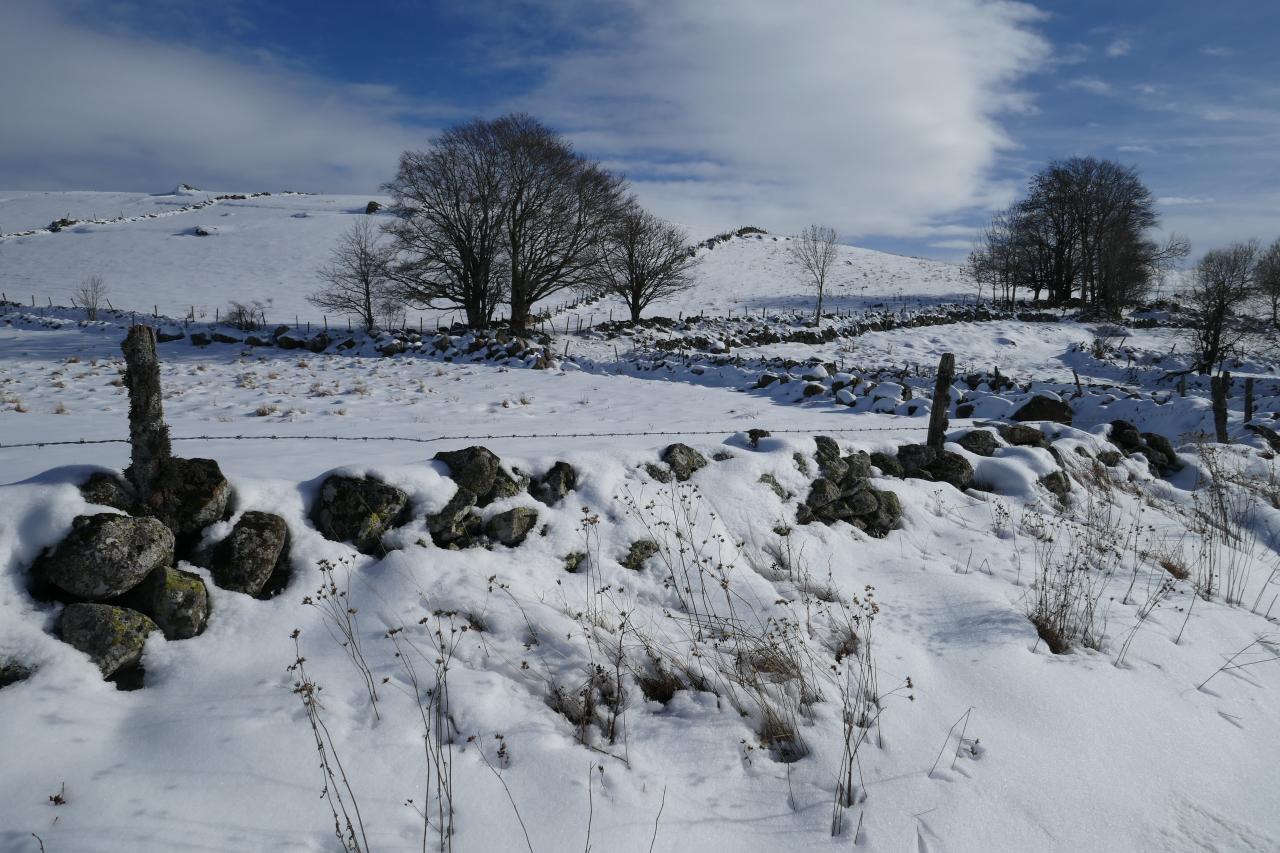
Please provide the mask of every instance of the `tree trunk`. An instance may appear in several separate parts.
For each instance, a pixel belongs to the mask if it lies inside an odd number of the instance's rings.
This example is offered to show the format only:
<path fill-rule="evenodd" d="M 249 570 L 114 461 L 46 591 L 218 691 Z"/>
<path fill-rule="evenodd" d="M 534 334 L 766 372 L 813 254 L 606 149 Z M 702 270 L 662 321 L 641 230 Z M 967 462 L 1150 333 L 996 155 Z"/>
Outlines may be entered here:
<path fill-rule="evenodd" d="M 127 474 L 141 501 L 147 505 L 153 493 L 160 486 L 163 470 L 171 457 L 171 447 L 168 429 L 163 417 L 162 394 L 154 328 L 135 324 L 129 330 L 122 347 L 126 362 L 125 382 L 130 400 L 129 422 L 131 451 L 131 462 Z"/>
<path fill-rule="evenodd" d="M 948 414 L 950 403 L 950 389 L 954 378 L 955 358 L 953 353 L 943 353 L 939 363 L 931 410 L 926 445 L 938 455 L 942 452 L 946 429 L 949 425 Z"/>

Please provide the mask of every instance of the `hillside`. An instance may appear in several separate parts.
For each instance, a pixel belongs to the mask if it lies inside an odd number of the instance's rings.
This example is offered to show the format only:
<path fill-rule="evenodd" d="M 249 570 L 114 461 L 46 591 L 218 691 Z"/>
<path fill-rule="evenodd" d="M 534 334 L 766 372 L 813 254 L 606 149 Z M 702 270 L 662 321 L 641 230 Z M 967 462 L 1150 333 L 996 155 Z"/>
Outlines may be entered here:
<path fill-rule="evenodd" d="M 1280 571 L 1280 369 L 1264 355 L 1228 366 L 1254 390 L 1251 422 L 1238 384 L 1228 404 L 1229 444 L 1214 441 L 1207 377 L 1187 376 L 1186 331 L 1173 316 L 1150 311 L 1113 330 L 1060 313 L 981 309 L 955 266 L 846 247 L 834 277 L 836 316 L 816 327 L 787 313 L 809 301 L 781 237 L 736 237 L 702 252 L 698 287 L 657 311 L 681 320 L 609 325 L 607 302 L 563 314 L 545 336 L 405 329 L 372 337 L 319 326 L 304 300 L 314 268 L 366 198 L 280 194 L 202 204 L 213 195 L 0 194 L 0 226 L 9 234 L 65 217 L 126 218 L 0 241 L 0 466 L 0 851 L 274 850 L 637 851 L 1259 851 L 1280 849 L 1272 785 L 1280 755 L 1280 649 L 1276 627 Z M 117 478 L 129 463 L 129 403 L 121 344 L 135 318 L 156 325 L 163 406 L 177 457 L 216 460 L 220 476 L 190 466 L 181 494 L 200 511 L 156 521 Z M 148 614 L 158 628 L 115 638 L 110 659 L 75 632 L 94 606 Z M 939 356 L 956 355 L 943 451 L 923 451 Z M 93 322 L 64 303 L 71 286 L 95 271 L 109 280 L 114 308 Z M 265 331 L 212 323 L 211 312 L 233 298 L 271 300 Z M 91 525 L 123 524 L 152 536 L 117 564 Z M 137 570 L 146 574 L 109 590 L 98 569 Z"/>

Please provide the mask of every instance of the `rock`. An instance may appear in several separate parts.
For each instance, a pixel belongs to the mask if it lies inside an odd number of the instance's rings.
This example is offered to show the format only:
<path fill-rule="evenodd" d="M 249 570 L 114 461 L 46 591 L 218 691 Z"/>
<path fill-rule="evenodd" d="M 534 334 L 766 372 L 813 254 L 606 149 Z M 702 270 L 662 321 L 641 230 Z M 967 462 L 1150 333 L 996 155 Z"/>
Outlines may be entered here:
<path fill-rule="evenodd" d="M 914 476 L 925 469 L 934 458 L 934 451 L 925 444 L 907 444 L 898 448 L 897 460 L 905 476 Z"/>
<path fill-rule="evenodd" d="M 160 520 L 177 536 L 180 552 L 193 542 L 205 527 L 225 517 L 231 502 L 231 488 L 215 460 L 198 458 L 188 459 L 173 457 L 165 463 L 158 486 L 147 504 L 139 505 L 139 510 Z"/>
<path fill-rule="evenodd" d="M 522 543 L 538 521 L 538 513 L 535 509 L 528 507 L 515 507 L 491 517 L 486 525 L 486 531 L 490 536 L 506 546 L 515 547 Z"/>
<path fill-rule="evenodd" d="M 759 482 L 766 484 L 781 500 L 786 501 L 793 495 L 783 487 L 781 485 L 773 475 L 769 473 L 760 475 Z"/>
<path fill-rule="evenodd" d="M 254 596 L 259 596 L 271 575 L 287 563 L 288 530 L 285 521 L 277 515 L 258 511 L 246 511 L 236 523 L 230 534 L 213 548 L 210 563 L 210 570 L 217 585 L 221 588 Z"/>
<path fill-rule="evenodd" d="M 998 446 L 995 435 L 992 431 L 985 429 L 976 429 L 966 433 L 958 439 L 958 443 L 968 451 L 978 456 L 989 457 L 993 456 Z"/>
<path fill-rule="evenodd" d="M 322 484 L 319 495 L 311 511 L 311 521 L 323 535 L 332 540 L 350 542 L 360 551 L 371 554 L 384 554 L 385 550 L 380 543 L 382 535 L 400 522 L 408 504 L 408 495 L 400 489 L 373 479 L 331 474 Z"/>
<path fill-rule="evenodd" d="M 869 457 L 870 463 L 881 471 L 884 476 L 902 477 L 904 473 L 903 469 L 897 458 L 891 455 L 880 452 L 872 452 Z"/>
<path fill-rule="evenodd" d="M 761 439 L 771 436 L 771 432 L 763 429 L 752 428 L 748 430 L 746 434 L 748 439 L 749 444 L 752 449 L 757 449 Z"/>
<path fill-rule="evenodd" d="M 230 344 L 241 343 L 242 339 L 220 331 L 215 331 L 212 335 L 212 341 Z"/>
<path fill-rule="evenodd" d="M 104 677 L 109 677 L 121 670 L 139 664 L 147 636 L 159 628 L 150 618 L 134 610 L 112 605 L 88 603 L 79 603 L 66 606 L 61 619 L 61 636 L 64 641 L 88 655 L 99 668 Z"/>
<path fill-rule="evenodd" d="M 39 560 L 34 568 L 36 577 L 77 598 L 97 600 L 118 596 L 133 588 L 155 569 L 171 565 L 174 558 L 174 535 L 165 525 L 153 518 L 137 518 L 109 513 L 76 517 L 70 532 L 50 555 Z"/>
<path fill-rule="evenodd" d="M 816 447 L 816 458 L 821 468 L 836 461 L 840 460 L 842 452 L 836 440 L 828 436 L 822 435 L 815 435 L 814 440 Z"/>
<path fill-rule="evenodd" d="M 685 444 L 675 443 L 666 447 L 661 454 L 662 461 L 666 463 L 677 481 L 687 481 L 694 472 L 704 467 L 708 464 L 706 459 L 697 451 Z"/>
<path fill-rule="evenodd" d="M 711 460 L 717 462 L 722 462 L 731 460 L 735 458 L 734 454 L 726 450 L 719 450 L 712 454 Z"/>
<path fill-rule="evenodd" d="M 1061 497 L 1068 495 L 1071 490 L 1071 485 L 1069 477 L 1061 470 L 1057 470 L 1045 475 L 1038 480 L 1039 484 L 1052 493 Z"/>
<path fill-rule="evenodd" d="M 1001 424 L 997 428 L 1002 439 L 1011 445 L 1047 448 L 1049 443 L 1045 435 L 1037 428 L 1021 424 Z"/>
<path fill-rule="evenodd" d="M 944 451 L 926 466 L 935 481 L 949 483 L 957 489 L 962 491 L 971 485 L 973 478 L 973 469 L 969 462 L 961 455 L 950 451 Z"/>
<path fill-rule="evenodd" d="M 172 331 L 168 331 L 157 329 L 156 334 L 157 343 L 163 343 L 172 342 L 184 339 L 186 336 L 184 332 L 176 330 Z"/>
<path fill-rule="evenodd" d="M 1132 423 L 1121 420 L 1115 420 L 1110 423 L 1110 441 L 1125 452 L 1132 452 L 1138 450 L 1144 442 L 1138 430 Z"/>
<path fill-rule="evenodd" d="M 588 555 L 584 552 L 578 551 L 570 553 L 563 558 L 563 567 L 567 573 L 577 573 L 588 559 Z"/>
<path fill-rule="evenodd" d="M 460 487 L 444 508 L 437 513 L 427 516 L 427 525 L 435 544 L 442 546 L 466 547 L 479 530 L 481 519 L 475 514 L 476 496 L 466 489 Z"/>
<path fill-rule="evenodd" d="M 208 592 L 203 580 L 195 573 L 163 566 L 155 570 L 125 596 L 121 603 L 150 617 L 169 641 L 187 639 L 202 633 L 207 623 L 209 612 Z"/>
<path fill-rule="evenodd" d="M 1073 416 L 1073 412 L 1070 406 L 1065 401 L 1043 395 L 1037 395 L 1017 410 L 1012 416 L 1015 421 L 1051 421 L 1071 425 Z"/>
<path fill-rule="evenodd" d="M 530 485 L 530 493 L 539 501 L 549 506 L 555 505 L 577 487 L 578 476 L 576 470 L 568 462 L 558 461 L 541 477 L 533 479 Z"/>
<path fill-rule="evenodd" d="M 307 340 L 305 345 L 307 349 L 314 353 L 321 353 L 330 345 L 330 339 L 328 335 L 322 332 Z"/>
<path fill-rule="evenodd" d="M 666 484 L 671 482 L 672 478 L 671 472 L 667 469 L 653 463 L 644 463 L 644 470 L 655 480 L 660 483 Z"/>
<path fill-rule="evenodd" d="M 825 386 L 820 383 L 810 382 L 805 384 L 802 390 L 802 397 L 807 398 L 824 394 L 827 390 Z"/>
<path fill-rule="evenodd" d="M 623 567 L 635 571 L 643 569 L 647 560 L 659 552 L 658 543 L 651 539 L 641 539 L 633 542 L 630 546 L 626 555 L 620 562 Z"/>
<path fill-rule="evenodd" d="M 1121 461 L 1122 456 L 1118 451 L 1110 450 L 1102 451 L 1097 454 L 1097 460 L 1108 467 L 1114 467 Z"/>
<path fill-rule="evenodd" d="M 274 341 L 270 338 L 260 337 L 256 335 L 248 335 L 244 342 L 247 346 L 254 347 L 269 347 L 274 345 Z"/>
<path fill-rule="evenodd" d="M 210 345 L 211 339 L 208 334 L 201 332 L 193 332 L 190 336 L 190 342 L 195 346 L 204 347 Z"/>
<path fill-rule="evenodd" d="M 377 201 L 371 199 L 366 206 L 365 211 L 366 215 L 371 215 L 377 213 L 377 211 L 381 209 L 382 205 Z"/>
<path fill-rule="evenodd" d="M 777 381 L 780 378 L 776 375 L 771 373 L 764 373 L 758 378 L 754 387 L 758 389 L 765 388 Z"/>
<path fill-rule="evenodd" d="M 0 689 L 28 679 L 34 673 L 34 669 L 12 658 L 0 658 Z"/>
<path fill-rule="evenodd" d="M 859 482 L 869 480 L 872 473 L 872 464 L 870 456 L 861 450 L 840 459 L 845 467 L 845 472 L 842 478 L 842 484 L 846 485 L 851 482 Z"/>
<path fill-rule="evenodd" d="M 446 463 L 450 471 L 450 476 L 460 488 L 465 489 L 475 496 L 477 506 L 483 507 L 496 500 L 514 496 L 522 491 L 523 485 L 502 468 L 500 458 L 483 446 L 472 446 L 459 450 L 438 452 L 432 459 Z"/>
<path fill-rule="evenodd" d="M 1145 441 L 1148 447 L 1163 458 L 1157 462 L 1161 474 L 1165 475 L 1180 470 L 1184 467 L 1178 458 L 1176 451 L 1167 437 L 1156 433 L 1147 432 L 1141 434 L 1141 438 Z"/>
<path fill-rule="evenodd" d="M 100 471 L 93 474 L 78 488 L 87 503 L 112 507 L 126 513 L 136 512 L 136 497 L 130 484 L 121 476 L 113 473 Z"/>
<path fill-rule="evenodd" d="M 958 419 L 968 419 L 972 416 L 976 406 L 970 402 L 964 402 L 956 404 L 955 413 L 955 417 Z"/>

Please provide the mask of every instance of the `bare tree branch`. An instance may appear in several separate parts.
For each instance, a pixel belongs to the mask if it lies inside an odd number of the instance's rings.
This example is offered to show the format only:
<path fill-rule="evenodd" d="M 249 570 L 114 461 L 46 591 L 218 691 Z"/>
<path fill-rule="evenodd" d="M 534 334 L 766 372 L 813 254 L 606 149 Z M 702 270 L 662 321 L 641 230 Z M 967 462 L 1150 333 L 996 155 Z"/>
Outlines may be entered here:
<path fill-rule="evenodd" d="M 789 243 L 789 247 L 792 255 L 801 264 L 812 279 L 811 285 L 816 291 L 815 321 L 820 321 L 828 274 L 838 255 L 838 235 L 833 227 L 811 224 Z"/>

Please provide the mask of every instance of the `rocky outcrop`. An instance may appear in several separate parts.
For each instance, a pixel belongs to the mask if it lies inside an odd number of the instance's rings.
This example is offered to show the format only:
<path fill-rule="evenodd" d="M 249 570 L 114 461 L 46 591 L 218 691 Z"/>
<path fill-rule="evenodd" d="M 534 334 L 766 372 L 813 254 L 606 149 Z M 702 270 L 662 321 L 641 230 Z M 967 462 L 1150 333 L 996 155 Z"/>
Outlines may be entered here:
<path fill-rule="evenodd" d="M 37 562 L 33 572 L 37 579 L 79 599 L 99 600 L 125 594 L 157 568 L 171 565 L 174 558 L 174 535 L 165 525 L 153 518 L 137 518 L 109 513 L 77 517 L 73 522 L 71 531 L 51 553 Z"/>
<path fill-rule="evenodd" d="M 331 475 L 322 483 L 319 495 L 311 511 L 311 521 L 326 538 L 338 541 L 350 542 L 363 553 L 382 555 L 386 552 L 381 543 L 382 535 L 400 523 L 408 505 L 408 496 L 404 491 L 377 480 L 339 475 Z"/>
<path fill-rule="evenodd" d="M 258 511 L 246 511 L 236 523 L 230 534 L 213 548 L 209 566 L 215 582 L 221 588 L 254 596 L 260 595 L 274 573 L 287 569 L 288 547 L 288 531 L 285 521 L 280 516 Z"/>
<path fill-rule="evenodd" d="M 61 619 L 61 634 L 64 641 L 88 655 L 105 677 L 109 678 L 123 669 L 135 666 L 140 662 L 146 638 L 159 627 L 144 614 L 128 608 L 104 604 L 78 603 L 67 606 Z"/>

